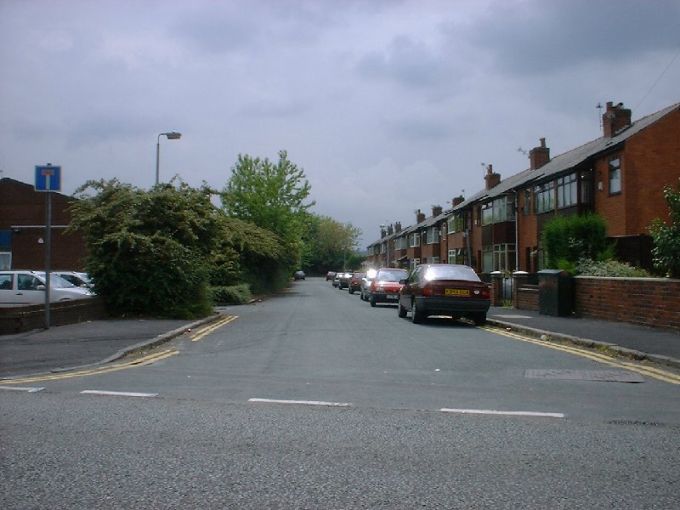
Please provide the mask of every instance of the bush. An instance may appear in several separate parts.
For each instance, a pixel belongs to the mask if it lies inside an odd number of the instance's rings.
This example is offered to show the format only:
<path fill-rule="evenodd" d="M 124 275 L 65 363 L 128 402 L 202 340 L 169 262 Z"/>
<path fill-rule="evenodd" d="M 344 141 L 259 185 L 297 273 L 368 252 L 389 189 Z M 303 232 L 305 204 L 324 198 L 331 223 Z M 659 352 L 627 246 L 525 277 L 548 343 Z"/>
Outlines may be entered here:
<path fill-rule="evenodd" d="M 655 219 L 650 228 L 650 232 L 653 238 L 655 247 L 652 250 L 653 259 L 655 267 L 673 278 L 680 278 L 680 180 L 676 190 L 669 186 L 664 188 L 664 198 L 668 206 L 670 219 L 670 225 L 668 225 L 660 219 Z"/>
<path fill-rule="evenodd" d="M 549 267 L 557 267 L 561 264 L 568 263 L 575 263 L 580 259 L 584 258 L 596 260 L 605 260 L 613 257 L 613 247 L 606 239 L 606 223 L 601 216 L 594 214 L 559 216 L 550 221 L 543 230 L 542 235 L 543 246 L 547 253 L 547 260 Z"/>
<path fill-rule="evenodd" d="M 252 298 L 252 293 L 248 284 L 237 284 L 239 285 L 227 286 L 216 286 L 210 288 L 213 302 L 217 305 L 236 305 L 248 303 Z"/>
<path fill-rule="evenodd" d="M 652 277 L 649 273 L 643 269 L 634 267 L 628 264 L 614 260 L 601 261 L 597 261 L 581 258 L 575 265 L 574 273 L 585 276 L 612 277 Z"/>

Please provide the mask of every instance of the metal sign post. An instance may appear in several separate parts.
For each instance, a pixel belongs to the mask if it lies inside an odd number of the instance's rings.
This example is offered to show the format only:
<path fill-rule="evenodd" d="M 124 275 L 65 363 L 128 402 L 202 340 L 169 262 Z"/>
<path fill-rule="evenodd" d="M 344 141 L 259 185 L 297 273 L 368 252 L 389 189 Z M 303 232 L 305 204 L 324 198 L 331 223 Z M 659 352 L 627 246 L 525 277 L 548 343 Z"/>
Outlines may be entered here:
<path fill-rule="evenodd" d="M 61 191 L 61 166 L 52 166 L 49 162 L 46 166 L 35 166 L 35 191 L 46 191 L 46 210 L 45 233 L 45 272 L 46 278 L 45 301 L 45 328 L 49 330 L 51 323 L 50 313 L 51 267 L 51 239 L 52 205 L 52 191 Z"/>

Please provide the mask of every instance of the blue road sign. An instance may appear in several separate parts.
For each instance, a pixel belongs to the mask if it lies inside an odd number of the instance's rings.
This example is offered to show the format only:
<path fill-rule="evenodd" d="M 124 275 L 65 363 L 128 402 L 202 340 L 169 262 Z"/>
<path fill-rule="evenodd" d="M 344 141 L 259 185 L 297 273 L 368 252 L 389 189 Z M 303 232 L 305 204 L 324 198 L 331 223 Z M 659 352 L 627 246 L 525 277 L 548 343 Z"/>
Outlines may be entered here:
<path fill-rule="evenodd" d="M 48 164 L 48 165 L 35 167 L 35 191 L 61 191 L 61 166 L 53 166 Z"/>

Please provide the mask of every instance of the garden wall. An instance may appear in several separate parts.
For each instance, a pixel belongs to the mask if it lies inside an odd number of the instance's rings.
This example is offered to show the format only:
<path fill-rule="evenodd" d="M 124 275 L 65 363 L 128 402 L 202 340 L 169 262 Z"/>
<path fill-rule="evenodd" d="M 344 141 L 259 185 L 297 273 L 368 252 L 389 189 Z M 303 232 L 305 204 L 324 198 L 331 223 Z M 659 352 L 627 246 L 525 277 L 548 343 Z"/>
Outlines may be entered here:
<path fill-rule="evenodd" d="M 50 304 L 50 318 L 51 326 L 57 326 L 106 318 L 107 314 L 102 300 L 96 297 L 86 299 Z M 45 328 L 45 305 L 28 305 L 30 306 L 0 307 L 0 335 L 7 334 L 13 334 L 38 329 Z"/>
<path fill-rule="evenodd" d="M 670 328 L 680 330 L 680 281 L 662 278 L 613 278 L 578 276 L 575 280 L 575 297 L 574 301 L 575 313 L 580 316 L 616 321 L 623 321 L 650 326 Z"/>

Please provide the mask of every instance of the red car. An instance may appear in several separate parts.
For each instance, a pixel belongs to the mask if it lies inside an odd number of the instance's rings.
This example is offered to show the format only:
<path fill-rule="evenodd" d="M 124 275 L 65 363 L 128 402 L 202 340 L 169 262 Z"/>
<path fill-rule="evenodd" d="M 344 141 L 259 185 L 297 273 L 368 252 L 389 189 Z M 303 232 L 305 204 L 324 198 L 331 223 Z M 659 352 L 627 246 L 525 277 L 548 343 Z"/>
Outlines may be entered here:
<path fill-rule="evenodd" d="M 349 286 L 348 288 L 349 294 L 353 294 L 356 290 L 357 291 L 361 290 L 362 279 L 367 275 L 363 272 L 353 272 L 349 282 Z"/>
<path fill-rule="evenodd" d="M 465 265 L 445 264 L 424 264 L 417 267 L 405 281 L 399 296 L 398 316 L 404 318 L 410 310 L 412 322 L 419 323 L 431 315 L 446 315 L 454 318 L 465 317 L 471 319 L 478 325 L 484 324 L 486 320 L 486 315 L 490 306 L 490 290 L 488 284 L 481 281 L 473 269 Z"/>
<path fill-rule="evenodd" d="M 371 306 L 375 307 L 378 302 L 398 302 L 399 297 L 399 293 L 403 285 L 400 281 L 405 280 L 408 275 L 406 269 L 390 268 L 381 268 L 377 270 L 375 277 L 371 282 L 368 292 L 368 300 Z"/>

